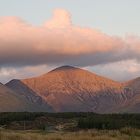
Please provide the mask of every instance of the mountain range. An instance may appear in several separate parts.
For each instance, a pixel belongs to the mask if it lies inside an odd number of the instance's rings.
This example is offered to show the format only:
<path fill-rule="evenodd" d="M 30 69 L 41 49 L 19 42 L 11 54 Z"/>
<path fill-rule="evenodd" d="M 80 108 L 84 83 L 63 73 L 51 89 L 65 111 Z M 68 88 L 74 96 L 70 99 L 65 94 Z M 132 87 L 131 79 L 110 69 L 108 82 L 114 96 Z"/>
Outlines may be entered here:
<path fill-rule="evenodd" d="M 55 69 L 43 75 L 37 77 L 26 79 L 14 79 L 5 84 L 6 85 L 0 84 L 0 112 L 15 111 L 28 111 L 37 112 L 41 111 L 48 112 L 85 112 L 108 113 L 140 113 L 140 78 L 136 78 L 136 79 L 125 82 L 119 82 L 109 79 L 79 68 L 70 66 L 63 66 Z"/>

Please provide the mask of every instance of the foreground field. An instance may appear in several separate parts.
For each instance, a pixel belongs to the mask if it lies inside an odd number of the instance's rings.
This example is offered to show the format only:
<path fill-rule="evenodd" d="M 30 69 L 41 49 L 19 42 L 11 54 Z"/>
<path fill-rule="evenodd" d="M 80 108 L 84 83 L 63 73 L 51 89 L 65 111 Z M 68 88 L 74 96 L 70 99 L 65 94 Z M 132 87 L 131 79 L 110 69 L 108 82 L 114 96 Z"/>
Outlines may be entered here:
<path fill-rule="evenodd" d="M 120 130 L 100 130 L 91 130 L 75 132 L 63 132 L 49 133 L 33 131 L 32 132 L 26 131 L 1 131 L 0 134 L 0 140 L 140 140 L 140 130 L 136 129 L 128 128 L 124 128 Z"/>
<path fill-rule="evenodd" d="M 88 112 L 86 113 L 71 113 L 39 113 L 19 112 L 11 113 L 0 113 L 0 140 L 140 140 L 140 114 L 97 114 Z"/>

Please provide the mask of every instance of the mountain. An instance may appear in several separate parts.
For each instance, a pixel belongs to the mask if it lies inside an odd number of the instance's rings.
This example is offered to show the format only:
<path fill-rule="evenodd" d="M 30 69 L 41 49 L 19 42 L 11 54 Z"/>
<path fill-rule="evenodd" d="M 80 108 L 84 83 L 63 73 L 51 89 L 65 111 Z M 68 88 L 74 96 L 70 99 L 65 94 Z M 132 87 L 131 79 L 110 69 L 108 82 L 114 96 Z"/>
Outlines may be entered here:
<path fill-rule="evenodd" d="M 22 104 L 21 104 L 16 96 L 16 94 L 5 86 L 4 85 L 0 83 L 0 112 L 2 112 L 6 110 L 9 111 L 11 110 L 12 112 L 15 108 L 19 109 L 16 107 L 22 106 Z"/>
<path fill-rule="evenodd" d="M 20 93 L 16 92 L 10 88 L 9 88 L 6 86 L 0 83 L 0 112 L 19 112 L 28 111 L 33 112 L 33 111 L 37 112 L 42 111 L 53 111 L 51 107 L 45 103 L 45 105 L 41 105 L 37 104 L 34 102 L 32 102 L 26 98 Z"/>
<path fill-rule="evenodd" d="M 122 112 L 135 113 L 140 113 L 140 77 L 137 78 L 124 83 L 124 85 L 129 92 L 133 95 L 132 98 L 129 99 L 125 105 L 125 106 L 120 109 Z"/>
<path fill-rule="evenodd" d="M 53 110 L 40 96 L 36 95 L 37 94 L 22 82 L 19 80 L 13 79 L 15 80 L 12 80 L 6 84 L 6 86 L 17 94 L 17 97 L 19 97 L 19 96 L 23 98 L 22 101 L 23 99 L 26 100 L 27 103 L 30 104 L 30 107 L 24 110 L 27 111 L 43 111 L 52 112 Z"/>
<path fill-rule="evenodd" d="M 24 110 L 27 106 L 27 104 L 25 100 L 24 101 L 22 97 L 17 95 L 17 93 L 16 93 L 10 89 L 8 88 L 4 85 L 0 83 L 0 112 L 4 112 L 13 111 L 11 112 L 16 111 L 24 111 Z"/>
<path fill-rule="evenodd" d="M 105 113 L 128 112 L 140 112 L 140 78 L 129 81 L 124 83 L 120 83 L 112 80 L 79 68 L 70 66 L 63 66 L 55 69 L 41 76 L 27 79 L 19 80 L 13 80 L 6 84 L 6 86 L 18 94 L 18 96 L 22 96 L 31 103 L 40 106 L 43 111 L 52 110 L 56 112 L 85 112 L 90 111 L 98 113 Z"/>

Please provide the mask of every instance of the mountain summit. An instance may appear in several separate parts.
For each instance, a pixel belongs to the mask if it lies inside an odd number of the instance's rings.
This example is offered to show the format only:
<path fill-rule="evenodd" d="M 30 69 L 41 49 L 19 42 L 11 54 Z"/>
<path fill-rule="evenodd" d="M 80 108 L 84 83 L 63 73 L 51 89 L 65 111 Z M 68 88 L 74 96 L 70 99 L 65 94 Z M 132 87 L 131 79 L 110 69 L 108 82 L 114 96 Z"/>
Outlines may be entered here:
<path fill-rule="evenodd" d="M 72 70 L 81 69 L 79 68 L 67 65 L 65 65 L 60 67 L 59 67 L 51 71 L 53 71 L 66 70 Z"/>

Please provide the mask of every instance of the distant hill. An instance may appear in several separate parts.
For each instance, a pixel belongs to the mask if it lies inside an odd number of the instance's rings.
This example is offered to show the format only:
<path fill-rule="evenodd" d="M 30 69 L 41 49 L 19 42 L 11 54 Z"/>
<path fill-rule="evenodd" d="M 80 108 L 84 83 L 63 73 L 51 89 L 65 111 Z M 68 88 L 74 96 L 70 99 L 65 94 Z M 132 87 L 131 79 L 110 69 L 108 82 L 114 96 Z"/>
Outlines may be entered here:
<path fill-rule="evenodd" d="M 20 93 L 13 90 L 2 84 L 0 84 L 0 112 L 19 112 L 28 111 L 33 112 L 33 111 L 37 112 L 42 111 L 52 111 L 51 107 L 47 106 L 44 106 L 46 107 L 36 104 L 36 103 L 29 100 L 24 96 Z"/>
<path fill-rule="evenodd" d="M 0 84 L 0 112 L 11 111 L 24 111 L 24 110 L 27 106 L 27 104 L 25 100 L 20 96 L 18 96 L 18 94 L 5 86 L 2 84 Z"/>

